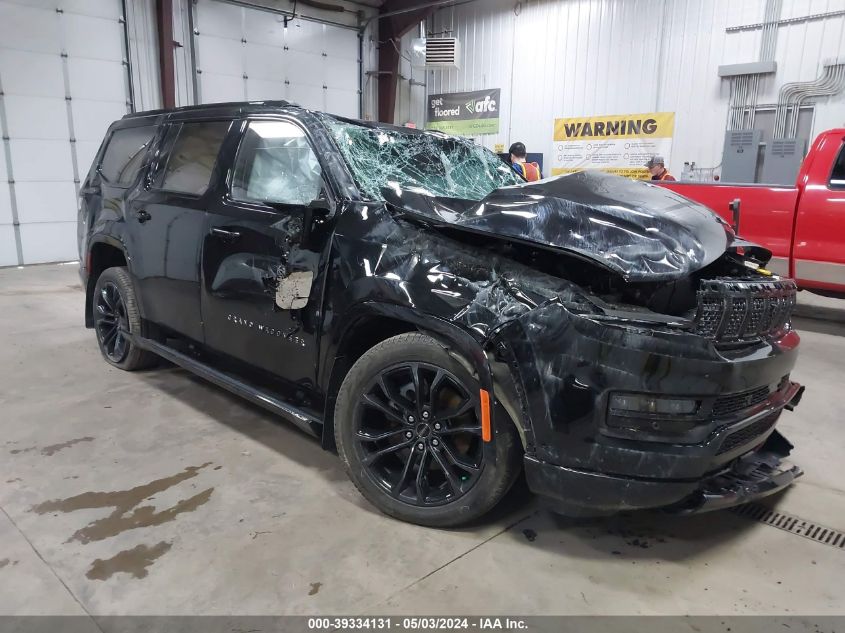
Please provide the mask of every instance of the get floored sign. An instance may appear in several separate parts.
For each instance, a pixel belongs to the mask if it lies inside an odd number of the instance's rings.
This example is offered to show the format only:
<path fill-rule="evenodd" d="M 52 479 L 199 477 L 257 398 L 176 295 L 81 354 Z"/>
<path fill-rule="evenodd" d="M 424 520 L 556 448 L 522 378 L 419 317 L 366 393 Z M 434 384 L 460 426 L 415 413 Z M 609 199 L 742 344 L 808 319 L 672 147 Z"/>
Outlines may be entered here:
<path fill-rule="evenodd" d="M 554 129 L 554 146 L 552 175 L 564 174 L 589 169 L 596 169 L 632 178 L 646 179 L 650 177 L 644 165 L 654 155 L 662 156 L 668 165 L 670 158 L 675 116 L 673 112 L 652 113 L 556 119 Z"/>
<path fill-rule="evenodd" d="M 428 96 L 428 104 L 426 128 L 437 130 L 450 134 L 470 136 L 499 133 L 499 118 L 500 88 L 478 91 L 432 95 Z"/>

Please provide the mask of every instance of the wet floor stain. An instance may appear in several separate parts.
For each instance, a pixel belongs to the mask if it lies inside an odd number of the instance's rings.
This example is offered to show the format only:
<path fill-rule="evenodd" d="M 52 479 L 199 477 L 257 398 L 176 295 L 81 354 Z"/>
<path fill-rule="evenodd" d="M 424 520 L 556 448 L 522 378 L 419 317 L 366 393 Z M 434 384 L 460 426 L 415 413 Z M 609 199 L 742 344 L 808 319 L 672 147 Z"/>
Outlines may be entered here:
<path fill-rule="evenodd" d="M 19 561 L 17 560 L 11 560 L 7 558 L 3 558 L 5 559 L 0 559 L 0 569 L 10 565 L 13 566 L 17 565 Z"/>
<path fill-rule="evenodd" d="M 32 446 L 24 449 L 15 449 L 10 451 L 10 454 L 14 455 L 26 453 L 31 452 L 36 450 L 37 448 L 36 446 Z"/>
<path fill-rule="evenodd" d="M 108 559 L 97 559 L 93 562 L 91 567 L 86 573 L 86 577 L 93 580 L 106 580 L 117 573 L 127 573 L 138 579 L 148 576 L 148 568 L 160 557 L 172 548 L 172 544 L 162 541 L 152 547 L 142 544 L 131 549 L 122 551 Z"/>
<path fill-rule="evenodd" d="M 52 456 L 60 451 L 64 449 L 80 443 L 94 441 L 95 438 L 87 436 L 80 438 L 74 439 L 64 442 L 48 446 L 41 449 L 41 454 L 45 456 Z"/>
<path fill-rule="evenodd" d="M 319 591 L 322 586 L 322 582 L 314 582 L 310 583 L 311 587 L 308 594 L 310 596 L 316 595 Z"/>
<path fill-rule="evenodd" d="M 7 480 L 6 479 L 6 483 L 9 484 L 22 481 L 22 479 L 18 477 L 19 478 L 15 478 Z"/>
<path fill-rule="evenodd" d="M 148 483 L 125 490 L 106 492 L 87 492 L 64 499 L 56 499 L 44 502 L 31 508 L 36 514 L 45 514 L 58 511 L 68 513 L 83 509 L 115 508 L 109 516 L 93 521 L 73 534 L 66 542 L 77 541 L 84 544 L 112 537 L 128 530 L 159 525 L 174 520 L 178 515 L 193 511 L 207 502 L 215 488 L 209 488 L 186 499 L 181 500 L 171 507 L 157 512 L 154 506 L 140 504 L 154 495 L 192 478 L 196 477 L 199 471 L 209 466 L 211 461 L 199 466 L 190 466 L 171 476 L 155 480 Z"/>
<path fill-rule="evenodd" d="M 40 450 L 41 455 L 46 456 L 52 456 L 64 449 L 79 443 L 94 441 L 95 438 L 86 436 L 81 438 L 72 439 L 65 442 L 60 443 L 44 447 Z M 9 451 L 13 455 L 27 453 L 38 450 L 38 446 L 32 446 L 22 449 L 16 449 Z"/>

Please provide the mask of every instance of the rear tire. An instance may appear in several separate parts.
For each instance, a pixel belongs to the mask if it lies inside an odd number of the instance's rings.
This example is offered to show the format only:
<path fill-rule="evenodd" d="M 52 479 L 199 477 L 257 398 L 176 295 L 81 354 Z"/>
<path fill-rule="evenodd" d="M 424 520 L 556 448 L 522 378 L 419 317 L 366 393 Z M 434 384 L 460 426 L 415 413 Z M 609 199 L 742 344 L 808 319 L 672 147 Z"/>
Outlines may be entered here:
<path fill-rule="evenodd" d="M 141 329 L 141 320 L 130 275 L 125 267 L 111 267 L 102 272 L 96 283 L 91 306 L 95 331 L 99 348 L 105 360 L 113 366 L 128 371 L 132 371 L 150 367 L 158 363 L 158 356 L 131 343 L 125 333 L 140 337 Z"/>
<path fill-rule="evenodd" d="M 481 435 L 478 382 L 464 366 L 431 337 L 418 333 L 406 333 L 387 339 L 367 351 L 353 366 L 344 380 L 337 398 L 334 419 L 336 445 L 349 477 L 364 497 L 384 513 L 404 521 L 432 527 L 453 527 L 473 521 L 491 510 L 509 490 L 520 471 L 522 446 L 515 428 L 500 408 L 495 414 L 492 444 L 482 443 Z M 491 448 L 496 460 L 489 459 Z"/>

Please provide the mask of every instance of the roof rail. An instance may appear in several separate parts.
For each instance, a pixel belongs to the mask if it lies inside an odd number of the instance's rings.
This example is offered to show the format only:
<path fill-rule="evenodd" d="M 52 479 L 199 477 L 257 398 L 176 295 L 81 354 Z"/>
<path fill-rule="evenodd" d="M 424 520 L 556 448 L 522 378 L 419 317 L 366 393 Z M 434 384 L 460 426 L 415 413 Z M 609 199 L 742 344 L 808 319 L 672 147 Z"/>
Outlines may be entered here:
<path fill-rule="evenodd" d="M 282 107 L 300 107 L 296 103 L 285 100 L 265 100 L 262 101 L 222 102 L 183 106 L 176 108 L 140 111 L 126 114 L 123 118 L 125 119 L 129 118 L 142 117 L 166 114 L 188 112 L 200 112 L 208 110 L 253 106 Z"/>

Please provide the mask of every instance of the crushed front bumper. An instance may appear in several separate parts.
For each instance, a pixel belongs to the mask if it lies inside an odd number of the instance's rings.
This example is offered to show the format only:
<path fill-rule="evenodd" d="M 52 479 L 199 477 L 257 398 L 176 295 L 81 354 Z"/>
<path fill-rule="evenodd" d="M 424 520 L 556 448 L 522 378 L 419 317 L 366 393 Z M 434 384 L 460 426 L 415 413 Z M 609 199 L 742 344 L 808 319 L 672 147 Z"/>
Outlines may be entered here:
<path fill-rule="evenodd" d="M 665 508 L 680 512 L 696 512 L 734 505 L 770 494 L 789 485 L 801 472 L 783 461 L 792 446 L 774 430 L 782 411 L 798 404 L 803 388 L 788 378 L 797 358 L 799 335 L 789 328 L 777 337 L 743 345 L 719 347 L 694 334 L 664 331 L 657 327 L 620 326 L 577 315 L 551 303 L 528 312 L 515 326 L 503 328 L 498 334 L 512 353 L 522 392 L 527 453 L 524 460 L 528 486 L 563 513 L 574 516 L 604 515 L 629 510 Z M 620 393 L 696 401 L 698 409 L 694 414 L 641 412 L 619 415 L 611 405 L 612 395 Z M 610 418 L 629 417 L 634 423 L 620 424 Z M 665 424 L 664 420 L 688 424 L 685 429 Z"/>
<path fill-rule="evenodd" d="M 777 492 L 791 485 L 795 479 L 803 474 L 800 468 L 785 460 L 793 446 L 775 430 L 760 447 L 730 463 L 728 467 L 696 481 L 686 481 L 631 478 L 578 470 L 541 462 L 531 456 L 525 456 L 525 469 L 529 488 L 552 504 L 553 509 L 571 516 L 598 516 L 629 510 L 661 508 L 673 513 L 690 514 L 722 509 L 759 499 Z"/>

